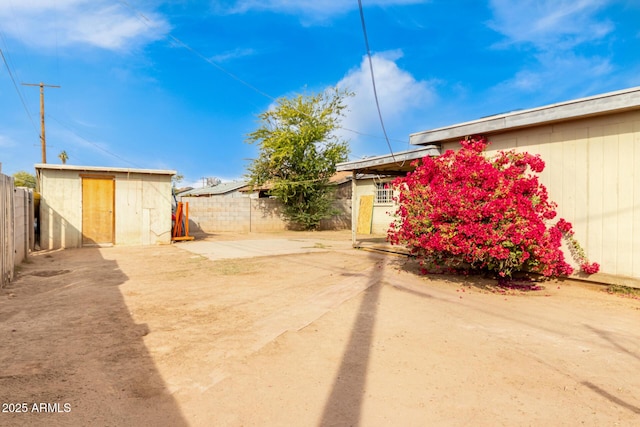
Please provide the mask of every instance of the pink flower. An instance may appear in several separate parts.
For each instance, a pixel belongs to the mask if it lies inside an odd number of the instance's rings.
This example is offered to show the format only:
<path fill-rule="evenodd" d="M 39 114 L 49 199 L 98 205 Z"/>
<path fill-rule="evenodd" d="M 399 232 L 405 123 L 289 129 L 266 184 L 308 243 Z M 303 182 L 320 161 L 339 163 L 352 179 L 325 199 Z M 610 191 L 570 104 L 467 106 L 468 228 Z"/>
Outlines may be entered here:
<path fill-rule="evenodd" d="M 565 219 L 561 218 L 556 225 L 557 228 L 561 231 L 566 234 L 572 233 L 572 224 L 566 221 Z"/>
<path fill-rule="evenodd" d="M 594 263 L 589 264 L 587 261 L 580 266 L 582 271 L 586 273 L 587 274 L 594 274 L 598 272 L 600 268 L 599 264 L 594 262 Z"/>
<path fill-rule="evenodd" d="M 541 158 L 527 153 L 499 152 L 492 160 L 481 153 L 489 143 L 483 136 L 473 136 L 461 141 L 462 148 L 456 152 L 449 150 L 437 159 L 427 157 L 415 163 L 415 170 L 404 177 L 397 178 L 393 183 L 399 205 L 394 223 L 389 227 L 388 238 L 392 244 L 404 244 L 428 266 L 438 264 L 440 269 L 452 269 L 485 268 L 507 278 L 515 271 L 527 269 L 549 276 L 569 275 L 574 271 L 565 261 L 560 247 L 563 235 L 568 239 L 581 264 L 591 271 L 598 268 L 597 264 L 589 264 L 573 235 L 572 224 L 561 218 L 555 226 L 548 227 L 546 222 L 556 217 L 556 204 L 549 200 L 546 189 L 533 174 L 544 170 L 544 163 Z"/>

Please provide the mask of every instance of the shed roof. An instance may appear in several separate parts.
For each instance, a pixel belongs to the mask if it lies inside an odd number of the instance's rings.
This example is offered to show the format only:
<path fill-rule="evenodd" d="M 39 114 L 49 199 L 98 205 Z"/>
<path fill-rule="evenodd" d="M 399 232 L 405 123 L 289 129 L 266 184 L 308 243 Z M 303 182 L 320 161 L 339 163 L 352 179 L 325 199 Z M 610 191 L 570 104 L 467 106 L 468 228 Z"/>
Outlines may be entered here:
<path fill-rule="evenodd" d="M 416 145 L 439 143 L 458 140 L 469 135 L 481 134 L 488 135 L 496 132 L 516 129 L 551 123 L 636 109 L 640 109 L 640 86 L 627 89 L 564 102 L 558 103 L 536 108 L 511 112 L 485 117 L 480 119 L 426 131 L 418 132 L 410 135 L 410 143 Z"/>
<path fill-rule="evenodd" d="M 142 174 L 165 175 L 174 175 L 178 172 L 174 170 L 142 169 L 123 168 L 115 167 L 82 166 L 74 165 L 49 164 L 40 163 L 34 165 L 36 170 L 64 170 L 71 171 L 90 172 L 113 173 L 131 173 Z"/>
<path fill-rule="evenodd" d="M 378 156 L 352 161 L 337 164 L 337 171 L 354 171 L 358 173 L 389 175 L 403 174 L 412 170 L 411 164 L 413 160 L 420 159 L 426 156 L 439 156 L 440 152 L 439 147 L 431 145 L 397 153 Z"/>

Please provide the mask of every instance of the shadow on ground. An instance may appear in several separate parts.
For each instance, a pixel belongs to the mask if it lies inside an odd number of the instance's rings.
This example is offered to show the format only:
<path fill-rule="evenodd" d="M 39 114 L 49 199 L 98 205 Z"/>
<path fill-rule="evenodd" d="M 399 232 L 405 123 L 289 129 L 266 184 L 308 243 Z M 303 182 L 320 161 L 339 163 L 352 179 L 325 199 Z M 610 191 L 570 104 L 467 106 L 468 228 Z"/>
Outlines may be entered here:
<path fill-rule="evenodd" d="M 0 352 L 0 402 L 20 403 L 27 413 L 0 413 L 0 424 L 41 425 L 187 425 L 175 401 L 169 394 L 142 340 L 149 331 L 146 324 L 136 324 L 125 303 L 119 287 L 128 280 L 115 261 L 105 260 L 100 252 L 108 249 L 86 248 L 34 254 L 30 258 L 30 262 L 22 266 L 16 280 L 0 292 L 0 330 L 4 340 Z"/>
<path fill-rule="evenodd" d="M 339 425 L 352 426 L 359 425 L 366 390 L 367 372 L 371 355 L 373 334 L 376 320 L 379 296 L 382 286 L 381 282 L 387 262 L 376 254 L 370 253 L 371 258 L 376 258 L 376 267 L 372 270 L 370 280 L 371 285 L 365 290 L 338 372 L 335 378 L 330 395 L 325 405 L 320 426 L 335 426 Z"/>

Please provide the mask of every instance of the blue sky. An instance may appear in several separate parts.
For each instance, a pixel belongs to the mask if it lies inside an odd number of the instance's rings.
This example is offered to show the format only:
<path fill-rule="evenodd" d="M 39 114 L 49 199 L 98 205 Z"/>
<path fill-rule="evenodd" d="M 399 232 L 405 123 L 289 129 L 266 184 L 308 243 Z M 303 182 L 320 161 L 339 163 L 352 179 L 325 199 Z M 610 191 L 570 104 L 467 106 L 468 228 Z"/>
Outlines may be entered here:
<path fill-rule="evenodd" d="M 276 98 L 320 91 L 338 85 L 355 93 L 339 134 L 350 142 L 351 159 L 389 153 L 375 108 L 357 0 L 1 0 L 0 5 L 0 47 L 6 61 L 0 62 L 0 161 L 5 175 L 20 170 L 33 171 L 33 164 L 41 161 L 40 141 L 39 90 L 20 83 L 45 83 L 62 87 L 45 89 L 47 162 L 59 164 L 58 154 L 64 149 L 69 155 L 68 164 L 173 169 L 184 175 L 186 185 L 201 182 L 204 176 L 229 180 L 243 177 L 250 158 L 256 157 L 257 147 L 243 141 L 258 126 L 257 115 L 271 107 Z M 633 0 L 362 0 L 382 114 L 394 152 L 409 149 L 408 134 L 517 109 L 524 109 L 640 85 L 640 2 Z"/>

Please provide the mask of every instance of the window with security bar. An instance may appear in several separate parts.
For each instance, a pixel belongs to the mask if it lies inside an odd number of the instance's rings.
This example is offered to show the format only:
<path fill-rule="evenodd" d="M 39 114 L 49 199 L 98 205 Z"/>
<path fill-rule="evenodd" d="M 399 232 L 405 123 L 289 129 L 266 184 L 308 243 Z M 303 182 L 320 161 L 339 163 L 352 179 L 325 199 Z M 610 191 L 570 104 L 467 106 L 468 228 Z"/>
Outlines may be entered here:
<path fill-rule="evenodd" d="M 393 203 L 393 189 L 391 183 L 387 182 L 376 183 L 375 202 L 377 204 L 389 204 Z"/>

